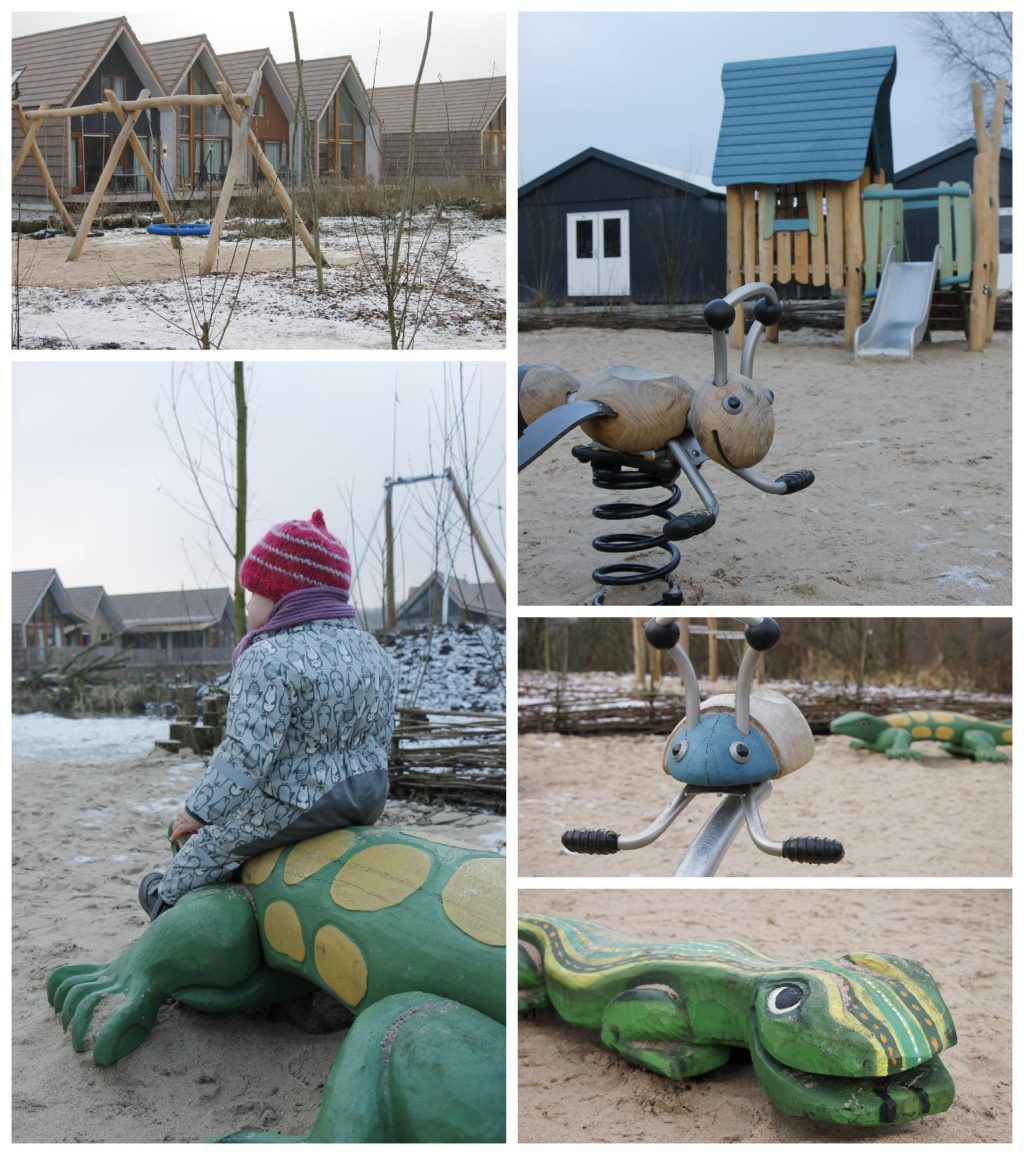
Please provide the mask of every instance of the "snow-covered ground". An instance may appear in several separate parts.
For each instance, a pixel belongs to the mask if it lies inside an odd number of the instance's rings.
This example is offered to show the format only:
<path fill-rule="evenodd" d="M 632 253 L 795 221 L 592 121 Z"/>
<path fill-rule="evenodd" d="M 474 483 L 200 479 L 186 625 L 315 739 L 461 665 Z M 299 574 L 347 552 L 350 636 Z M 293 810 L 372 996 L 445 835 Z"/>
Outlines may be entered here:
<path fill-rule="evenodd" d="M 381 642 L 395 664 L 398 676 L 400 705 L 415 705 L 427 709 L 502 713 L 506 708 L 506 688 L 505 631 L 482 627 L 450 626 L 407 630 Z"/>
<path fill-rule="evenodd" d="M 15 764 L 52 763 L 97 764 L 145 756 L 151 753 L 155 740 L 167 738 L 168 724 L 165 719 L 146 717 L 113 718 L 109 717 L 72 719 L 43 713 L 12 716 L 12 759 Z"/>
<path fill-rule="evenodd" d="M 222 348 L 318 348 L 373 349 L 390 347 L 384 291 L 360 253 L 367 254 L 366 235 L 375 249 L 374 221 L 328 218 L 322 222 L 322 244 L 330 262 L 324 271 L 325 294 L 317 293 L 315 273 L 303 250 L 296 278 L 290 272 L 290 240 L 258 238 L 249 255 L 249 272 L 240 277 L 249 242 L 221 242 L 221 275 L 188 276 L 193 310 L 168 244 L 139 230 L 118 230 L 89 242 L 81 260 L 91 260 L 93 276 L 83 281 L 83 269 L 63 266 L 68 240 L 63 235 L 43 241 L 21 241 L 19 302 L 20 348 L 196 349 L 197 316 L 212 317 L 211 332 Z M 407 322 L 405 348 L 504 348 L 506 311 L 505 220 L 481 220 L 465 210 L 451 211 L 451 252 L 447 252 L 448 226 L 433 231 L 409 306 L 410 312 L 423 311 L 422 323 Z M 198 264 L 201 241 L 187 240 L 186 270 Z M 409 236 L 414 248 L 423 240 L 424 216 L 415 217 Z M 437 277 L 442 261 L 450 268 Z"/>

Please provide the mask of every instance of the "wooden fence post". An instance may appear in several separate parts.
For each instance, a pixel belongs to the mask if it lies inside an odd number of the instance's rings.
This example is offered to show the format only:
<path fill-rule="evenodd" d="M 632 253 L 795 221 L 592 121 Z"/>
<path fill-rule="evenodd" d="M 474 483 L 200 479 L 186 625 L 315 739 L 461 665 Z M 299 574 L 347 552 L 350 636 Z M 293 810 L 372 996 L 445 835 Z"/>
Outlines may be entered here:
<path fill-rule="evenodd" d="M 74 221 L 64 204 L 50 174 L 43 155 L 35 139 L 38 130 L 37 126 L 42 125 L 42 120 L 29 121 L 21 107 L 16 104 L 14 108 L 20 125 L 26 137 L 29 151 L 35 160 L 41 174 L 50 199 L 60 216 L 65 229 L 71 236 L 77 229 Z M 49 102 L 44 102 L 40 107 L 43 111 L 49 107 Z M 15 168 L 14 175 L 18 172 Z"/>

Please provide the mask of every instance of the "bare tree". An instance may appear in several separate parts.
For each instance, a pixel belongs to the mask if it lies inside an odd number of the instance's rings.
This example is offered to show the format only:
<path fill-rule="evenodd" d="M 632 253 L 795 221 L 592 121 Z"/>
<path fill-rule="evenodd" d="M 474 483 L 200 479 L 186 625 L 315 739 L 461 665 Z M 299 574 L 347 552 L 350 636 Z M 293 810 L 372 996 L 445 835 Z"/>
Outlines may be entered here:
<path fill-rule="evenodd" d="M 983 84 L 987 105 L 999 80 L 1004 78 L 1007 84 L 1003 126 L 1003 141 L 1008 144 L 1011 138 L 1012 106 L 1012 12 L 921 12 L 913 15 L 922 39 L 935 58 L 943 75 L 955 86 L 958 81 L 962 91 L 949 102 L 963 112 L 955 127 L 957 136 L 973 135 L 971 88 L 972 82 L 979 81 Z"/>
<path fill-rule="evenodd" d="M 324 293 L 323 263 L 320 242 L 320 221 L 317 197 L 317 183 L 313 167 L 311 128 L 305 97 L 301 56 L 294 13 L 289 12 L 296 66 L 298 92 L 297 97 L 296 119 L 302 133 L 305 178 L 310 191 L 314 246 L 314 255 L 317 277 L 317 287 L 320 294 Z"/>

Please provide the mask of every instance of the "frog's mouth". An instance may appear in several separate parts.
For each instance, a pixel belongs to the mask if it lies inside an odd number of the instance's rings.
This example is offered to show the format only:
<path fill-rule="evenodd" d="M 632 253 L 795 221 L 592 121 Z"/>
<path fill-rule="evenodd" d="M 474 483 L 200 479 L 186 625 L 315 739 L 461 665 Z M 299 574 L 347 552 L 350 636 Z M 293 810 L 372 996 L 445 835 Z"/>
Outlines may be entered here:
<path fill-rule="evenodd" d="M 947 1110 L 954 1098 L 953 1081 L 940 1059 L 935 1057 L 917 1066 L 890 1076 L 876 1077 L 833 1076 L 810 1073 L 788 1066 L 769 1054 L 755 1031 L 750 1049 L 755 1070 L 770 1099 L 779 1110 L 788 1115 L 850 1125 L 873 1126 L 903 1123 Z"/>

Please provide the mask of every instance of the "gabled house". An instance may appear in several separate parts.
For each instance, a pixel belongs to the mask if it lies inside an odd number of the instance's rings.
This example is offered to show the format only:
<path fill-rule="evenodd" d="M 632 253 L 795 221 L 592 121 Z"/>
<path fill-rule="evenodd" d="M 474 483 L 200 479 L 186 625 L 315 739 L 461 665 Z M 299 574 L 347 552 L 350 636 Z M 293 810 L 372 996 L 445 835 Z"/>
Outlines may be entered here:
<path fill-rule="evenodd" d="M 99 103 L 109 88 L 121 99 L 134 99 L 144 87 L 154 96 L 166 95 L 158 73 L 125 18 L 121 17 L 14 38 L 12 42 L 12 65 L 17 78 L 15 101 L 27 112 L 48 101 L 51 107 L 71 107 Z M 47 120 L 35 137 L 60 197 L 66 201 L 85 201 L 95 186 L 121 125 L 112 114 L 96 114 Z M 113 199 L 149 198 L 147 183 L 135 154 L 129 149 L 123 154 L 108 190 Z M 21 167 L 13 184 L 13 198 L 32 205 L 48 203 L 46 188 L 35 161 L 30 157 Z M 135 130 L 153 165 L 160 159 L 162 126 L 156 115 L 143 113 Z M 25 137 L 16 113 L 12 109 L 12 157 L 19 149 Z"/>
<path fill-rule="evenodd" d="M 367 93 L 351 56 L 302 61 L 304 87 L 315 174 L 321 180 L 339 184 L 368 177 L 375 178 L 379 175 L 381 128 L 379 117 L 372 107 Z M 293 99 L 298 101 L 298 76 L 295 62 L 279 63 L 279 71 L 286 81 Z M 304 179 L 301 141 L 295 141 L 296 167 L 300 181 Z"/>
<path fill-rule="evenodd" d="M 504 626 L 506 621 L 506 604 L 496 583 L 492 582 L 479 584 L 452 576 L 446 583 L 445 577 L 435 571 L 428 579 L 412 590 L 395 614 L 398 626 L 425 623 L 446 623 L 487 624 Z"/>
<path fill-rule="evenodd" d="M 263 77 L 250 127 L 265 154 L 279 174 L 286 174 L 291 168 L 292 144 L 292 129 L 295 111 L 294 99 L 282 74 L 269 49 L 264 48 L 247 51 L 220 55 L 219 61 L 234 92 L 245 92 L 257 68 L 262 68 Z M 250 153 L 246 178 L 251 182 L 262 178 Z"/>
<path fill-rule="evenodd" d="M 187 192 L 222 178 L 232 151 L 234 127 L 228 114 L 222 106 L 188 106 L 161 110 L 161 127 L 164 144 L 162 158 L 161 179 L 177 190 Z M 228 78 L 205 34 L 146 44 L 145 50 L 161 78 L 169 95 L 217 95 L 216 82 L 226 82 Z"/>
<path fill-rule="evenodd" d="M 74 609 L 83 619 L 83 624 L 74 636 L 77 644 L 82 647 L 107 642 L 114 644 L 124 628 L 123 624 L 103 586 L 69 587 L 67 593 Z"/>
<path fill-rule="evenodd" d="M 39 570 L 13 572 L 12 577 L 12 668 L 18 670 L 45 663 L 61 651 L 77 643 L 77 635 L 87 620 L 76 609 L 55 568 Z"/>
<path fill-rule="evenodd" d="M 503 75 L 488 78 L 421 84 L 416 111 L 416 143 L 414 155 L 414 171 L 418 177 L 443 178 L 484 175 L 505 178 L 506 79 Z M 373 104 L 381 119 L 384 135 L 384 173 L 390 180 L 405 175 L 412 120 L 414 85 L 376 88 L 372 94 Z"/>
<path fill-rule="evenodd" d="M 161 651 L 170 659 L 186 661 L 230 655 L 234 642 L 233 600 L 227 588 L 183 590 L 110 596 L 110 603 L 123 623 L 121 648 Z"/>

